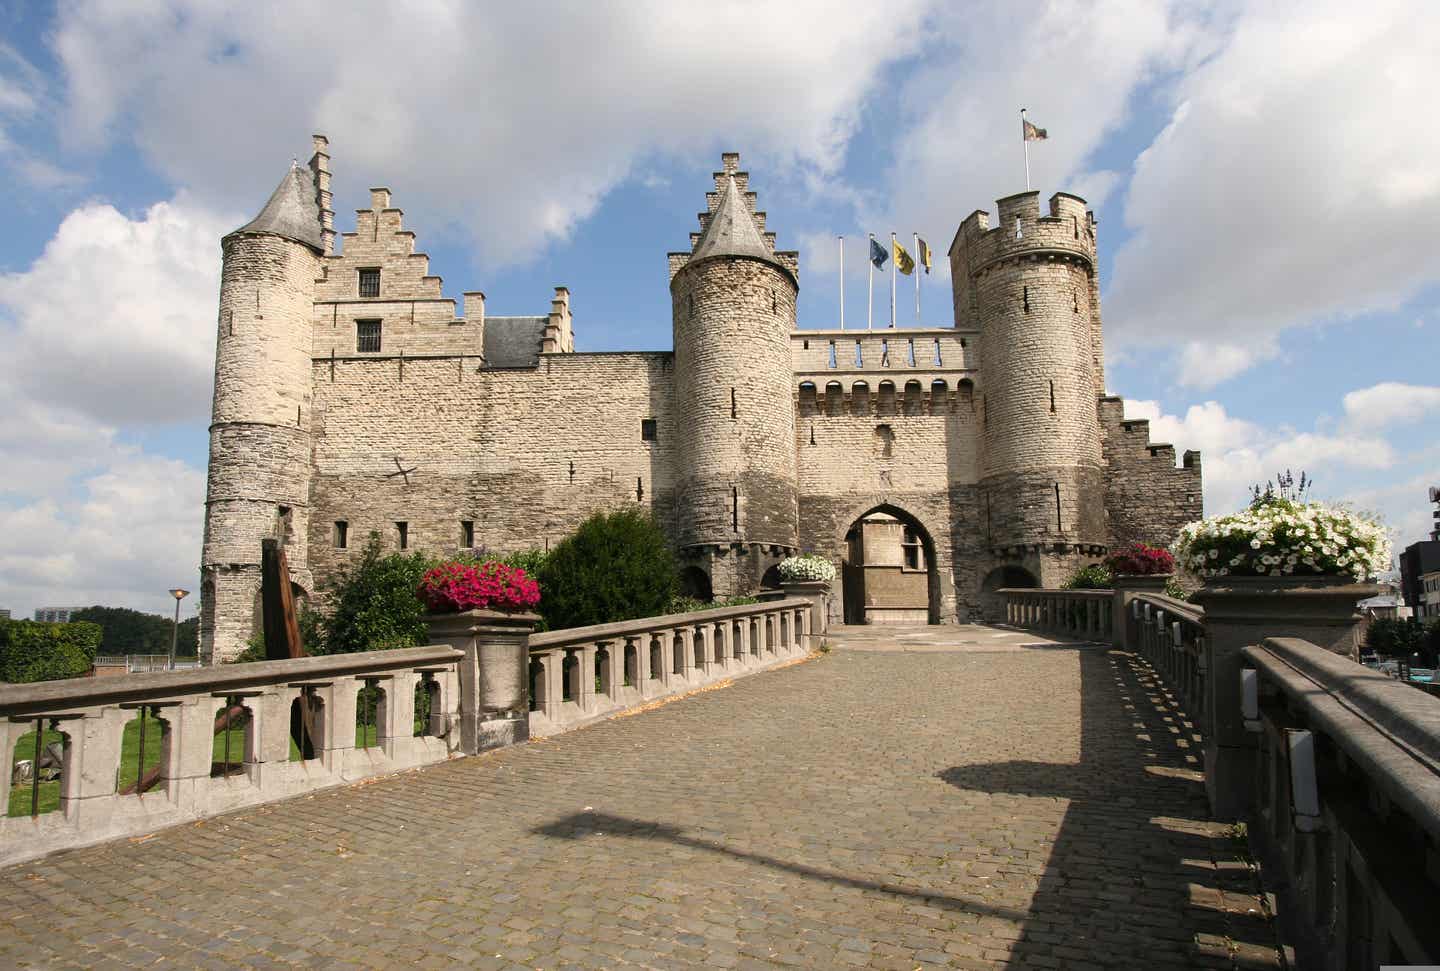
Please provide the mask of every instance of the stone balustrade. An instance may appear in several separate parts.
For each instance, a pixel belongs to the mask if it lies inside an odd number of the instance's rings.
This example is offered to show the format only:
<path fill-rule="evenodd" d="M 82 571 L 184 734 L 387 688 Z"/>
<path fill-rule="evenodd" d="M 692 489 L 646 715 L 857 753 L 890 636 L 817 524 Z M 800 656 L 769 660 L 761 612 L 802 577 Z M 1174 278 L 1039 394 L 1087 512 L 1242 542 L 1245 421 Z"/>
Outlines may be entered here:
<path fill-rule="evenodd" d="M 533 634 L 530 638 L 530 735 L 552 735 L 631 707 L 774 666 L 807 654 L 814 606 L 808 598 L 787 599 Z"/>
<path fill-rule="evenodd" d="M 1033 589 L 1007 589 L 998 590 L 1006 602 L 1006 619 L 1010 625 L 1037 632 L 1077 638 L 1109 640 L 1113 626 L 1113 593 L 1107 590 Z"/>
<path fill-rule="evenodd" d="M 1206 706 L 1206 673 L 1208 667 L 1203 608 L 1157 593 L 1139 593 L 1130 600 L 1121 622 L 1126 627 L 1124 642 L 1146 659 L 1187 711 L 1199 715 Z"/>
<path fill-rule="evenodd" d="M 0 778 L 0 804 L 21 814 L 0 818 L 0 864 L 18 862 L 61 849 L 154 830 L 230 810 L 447 759 L 460 751 L 459 665 L 465 654 L 446 645 L 221 666 L 194 670 L 76 679 L 7 686 L 0 691 L 0 748 L 7 760 Z M 38 727 L 62 735 L 58 810 L 40 813 L 38 781 L 16 781 L 17 797 L 12 803 L 12 762 L 27 759 L 32 780 L 39 774 L 36 761 L 16 743 Z M 144 730 L 159 733 L 158 760 L 145 760 Z M 299 747 L 292 740 L 292 717 L 305 726 Z M 133 752 L 123 763 L 127 727 L 141 718 L 131 731 Z M 430 713 L 416 728 L 416 696 Z M 121 781 L 139 778 L 153 784 L 138 791 Z M 223 733 L 216 717 L 227 714 Z"/>
<path fill-rule="evenodd" d="M 1244 726 L 1258 750 L 1252 777 L 1253 805 L 1248 817 L 1251 843 L 1260 847 L 1267 884 L 1278 887 L 1285 936 L 1296 946 L 1297 967 L 1331 970 L 1440 964 L 1440 923 L 1434 919 L 1434 901 L 1440 898 L 1440 700 L 1364 667 L 1319 645 L 1292 638 L 1270 638 L 1243 649 L 1240 692 Z"/>

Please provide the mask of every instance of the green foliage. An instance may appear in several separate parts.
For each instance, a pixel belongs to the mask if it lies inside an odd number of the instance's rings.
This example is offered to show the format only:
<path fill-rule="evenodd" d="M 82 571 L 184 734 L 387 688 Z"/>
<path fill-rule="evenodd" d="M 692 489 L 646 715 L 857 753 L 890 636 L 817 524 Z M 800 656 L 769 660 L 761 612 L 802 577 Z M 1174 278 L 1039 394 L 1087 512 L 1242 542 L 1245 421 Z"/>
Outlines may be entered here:
<path fill-rule="evenodd" d="M 1422 625 L 1416 618 L 1383 618 L 1372 621 L 1366 633 L 1366 646 L 1378 655 L 1413 661 L 1417 653 L 1420 657 L 1420 663 L 1428 667 L 1435 667 L 1440 650 L 1440 621 Z"/>
<path fill-rule="evenodd" d="M 176 639 L 176 656 L 195 656 L 198 649 L 198 617 L 182 620 L 174 632 L 174 618 L 125 608 L 95 605 L 72 613 L 71 621 L 85 621 L 97 624 L 102 628 L 103 634 L 98 654 L 108 656 L 117 656 L 133 654 L 169 654 L 173 634 Z"/>
<path fill-rule="evenodd" d="M 1191 591 L 1186 588 L 1178 576 L 1172 575 L 1166 582 L 1164 590 L 1164 594 L 1169 597 L 1176 600 L 1185 601 L 1189 599 Z"/>
<path fill-rule="evenodd" d="M 698 611 L 753 604 L 761 602 L 758 597 L 750 596 L 738 596 L 723 600 L 703 601 L 696 598 L 677 594 L 672 596 L 663 613 L 669 614 L 688 613 Z"/>
<path fill-rule="evenodd" d="M 313 642 L 301 638 L 309 655 L 348 653 L 407 647 L 426 644 L 425 608 L 415 593 L 424 574 L 435 562 L 419 552 L 382 554 L 378 533 L 372 533 L 357 563 L 337 577 L 329 591 L 332 608 L 328 616 L 318 618 L 312 629 Z"/>
<path fill-rule="evenodd" d="M 1063 589 L 1111 589 L 1113 585 L 1113 572 L 1103 564 L 1090 564 L 1076 571 L 1063 585 Z"/>
<path fill-rule="evenodd" d="M 26 620 L 0 620 L 0 682 L 25 683 L 85 676 L 90 670 L 102 637 L 101 627 L 91 622 L 49 623 Z"/>
<path fill-rule="evenodd" d="M 583 522 L 577 531 L 552 549 L 539 572 L 542 595 L 540 611 L 552 630 L 655 616 L 665 612 L 676 589 L 677 573 L 673 555 L 662 532 L 648 515 L 636 509 L 625 509 L 612 513 L 598 513 Z"/>

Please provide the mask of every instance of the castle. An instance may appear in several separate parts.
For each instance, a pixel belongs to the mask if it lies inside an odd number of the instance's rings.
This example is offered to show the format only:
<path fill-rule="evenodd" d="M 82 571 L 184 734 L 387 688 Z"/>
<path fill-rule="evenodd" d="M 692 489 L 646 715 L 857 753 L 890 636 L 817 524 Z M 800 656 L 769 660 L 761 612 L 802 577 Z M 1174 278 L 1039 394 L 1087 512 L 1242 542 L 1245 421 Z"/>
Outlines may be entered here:
<path fill-rule="evenodd" d="M 547 314 L 487 318 L 483 292 L 447 298 L 385 188 L 377 188 L 336 251 L 327 139 L 317 135 L 309 166 L 293 165 L 255 220 L 224 237 L 202 570 L 201 652 L 217 660 L 235 655 L 258 625 L 261 539 L 283 539 L 296 594 L 313 597 L 377 532 L 389 549 L 509 551 L 556 542 L 594 511 L 634 504 L 651 512 L 676 545 L 686 592 L 706 598 L 748 593 L 773 584 L 775 564 L 800 550 L 826 554 L 843 571 L 834 619 L 869 623 L 958 622 L 993 614 L 1002 586 L 1059 585 L 1076 568 L 1131 540 L 1167 544 L 1180 525 L 1201 515 L 1200 455 L 1150 443 L 1147 422 L 1123 420 L 1123 401 L 1105 393 L 1094 218 L 1081 198 L 1057 192 L 1043 215 L 1036 191 L 999 199 L 997 226 L 980 210 L 963 219 L 948 253 L 953 283 L 954 327 L 873 330 L 797 330 L 798 253 L 778 250 L 736 154 L 725 154 L 688 250 L 668 254 L 674 351 L 576 353 L 569 291 L 557 286 Z"/>

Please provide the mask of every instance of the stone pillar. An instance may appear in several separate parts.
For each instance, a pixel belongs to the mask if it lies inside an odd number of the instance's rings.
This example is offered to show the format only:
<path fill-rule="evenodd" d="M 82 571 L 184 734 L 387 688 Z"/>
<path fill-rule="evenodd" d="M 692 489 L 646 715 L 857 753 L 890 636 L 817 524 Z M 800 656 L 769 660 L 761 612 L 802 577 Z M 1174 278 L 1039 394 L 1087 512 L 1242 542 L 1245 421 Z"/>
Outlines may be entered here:
<path fill-rule="evenodd" d="M 1296 637 L 1347 657 L 1355 655 L 1362 617 L 1356 605 L 1361 600 L 1378 594 L 1376 585 L 1356 583 L 1346 577 L 1218 577 L 1190 599 L 1205 609 L 1206 686 L 1202 721 L 1205 751 L 1205 782 L 1213 816 L 1222 819 L 1240 818 L 1251 810 L 1256 782 L 1256 737 L 1245 730 L 1241 705 L 1241 650 L 1271 637 Z"/>
<path fill-rule="evenodd" d="M 830 593 L 830 583 L 823 581 L 782 582 L 782 586 L 787 599 L 797 598 L 809 601 L 811 605 L 811 617 L 810 632 L 817 636 L 823 636 L 828 630 L 828 617 Z"/>
<path fill-rule="evenodd" d="M 527 740 L 529 736 L 528 661 L 528 638 L 539 618 L 536 614 L 473 610 L 458 613 L 433 615 L 427 618 L 430 644 L 448 644 L 466 652 L 460 667 L 461 751 L 470 754 Z"/>
<path fill-rule="evenodd" d="M 582 712 L 588 713 L 595 710 L 595 685 L 596 659 L 598 652 L 597 644 L 589 643 L 581 646 L 578 651 L 579 666 L 578 677 L 578 687 L 575 698 Z"/>
<path fill-rule="evenodd" d="M 1138 594 L 1162 594 L 1172 574 L 1145 575 L 1123 574 L 1115 575 L 1113 583 L 1114 592 L 1112 605 L 1113 630 L 1111 641 L 1115 647 L 1129 651 L 1139 651 L 1139 642 L 1132 617 L 1130 604 Z"/>

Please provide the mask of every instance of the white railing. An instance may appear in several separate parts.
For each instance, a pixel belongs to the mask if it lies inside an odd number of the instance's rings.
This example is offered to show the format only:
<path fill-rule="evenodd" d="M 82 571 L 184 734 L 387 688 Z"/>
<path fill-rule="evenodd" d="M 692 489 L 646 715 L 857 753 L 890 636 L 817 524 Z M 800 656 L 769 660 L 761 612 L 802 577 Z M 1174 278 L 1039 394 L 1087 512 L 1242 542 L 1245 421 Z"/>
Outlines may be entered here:
<path fill-rule="evenodd" d="M 0 805 L 13 814 L 0 818 L 0 865 L 33 858 L 58 849 L 141 833 L 249 805 L 447 759 L 459 750 L 458 670 L 464 652 L 442 645 L 405 649 L 230 665 L 194 670 L 66 680 L 5 687 L 0 693 L 0 748 L 7 756 L 6 771 L 0 774 Z M 417 696 L 428 717 L 416 718 Z"/>
<path fill-rule="evenodd" d="M 539 736 L 553 734 L 641 704 L 770 667 L 805 655 L 810 647 L 812 601 L 796 598 L 541 633 L 530 636 L 531 679 L 530 733 Z"/>

